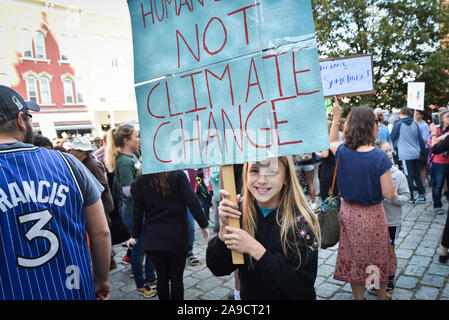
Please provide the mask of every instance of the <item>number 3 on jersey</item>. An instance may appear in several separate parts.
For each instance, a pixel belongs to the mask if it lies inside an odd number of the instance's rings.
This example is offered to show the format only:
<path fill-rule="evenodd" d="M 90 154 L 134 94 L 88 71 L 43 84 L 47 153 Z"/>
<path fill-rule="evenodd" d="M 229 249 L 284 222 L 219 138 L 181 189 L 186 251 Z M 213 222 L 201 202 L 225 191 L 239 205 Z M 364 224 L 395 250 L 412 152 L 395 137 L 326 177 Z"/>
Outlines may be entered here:
<path fill-rule="evenodd" d="M 59 250 L 60 244 L 59 238 L 51 231 L 44 228 L 51 221 L 52 217 L 51 213 L 47 210 L 37 212 L 29 213 L 22 215 L 18 216 L 18 220 L 20 224 L 24 224 L 32 221 L 36 221 L 28 231 L 23 235 L 30 243 L 36 238 L 43 238 L 49 241 L 50 245 L 48 251 L 44 254 L 38 257 L 34 258 L 29 258 L 16 255 L 17 261 L 18 266 L 29 268 L 36 268 L 41 266 L 48 262 L 57 254 Z"/>

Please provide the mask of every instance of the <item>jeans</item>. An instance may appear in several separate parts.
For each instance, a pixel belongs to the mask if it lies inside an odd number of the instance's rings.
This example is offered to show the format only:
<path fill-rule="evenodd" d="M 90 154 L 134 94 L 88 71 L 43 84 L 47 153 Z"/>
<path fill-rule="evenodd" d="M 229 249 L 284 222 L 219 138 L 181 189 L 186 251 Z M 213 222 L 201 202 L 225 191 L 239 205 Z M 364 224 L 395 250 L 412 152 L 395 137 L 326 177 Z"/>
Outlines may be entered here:
<path fill-rule="evenodd" d="M 144 251 L 144 236 L 142 230 L 142 235 L 137 239 L 136 244 L 132 247 L 131 256 L 131 268 L 133 272 L 136 285 L 137 288 L 140 288 L 144 286 L 145 282 L 151 282 L 156 280 L 156 276 L 155 269 L 151 260 L 149 256 Z M 122 212 L 122 219 L 124 223 L 131 235 L 133 234 L 133 219 L 132 215 L 129 215 Z M 143 277 L 143 270 L 142 266 L 143 258 L 145 253 L 145 279 Z"/>
<path fill-rule="evenodd" d="M 195 222 L 190 210 L 189 207 L 185 207 L 187 208 L 187 217 L 189 232 L 189 239 L 188 243 L 189 247 L 188 252 L 192 252 L 193 248 L 195 233 Z"/>
<path fill-rule="evenodd" d="M 449 178 L 449 164 L 444 164 L 432 163 L 432 192 L 433 204 L 434 208 L 441 208 L 442 204 L 441 200 L 444 181 Z"/>
<path fill-rule="evenodd" d="M 425 195 L 425 190 L 422 183 L 421 176 L 421 162 L 418 158 L 414 160 L 402 160 L 403 164 L 403 169 L 407 179 L 410 192 L 410 195 L 411 199 L 414 199 L 413 193 L 413 182 L 415 182 L 418 189 L 418 194 L 421 195 Z"/>

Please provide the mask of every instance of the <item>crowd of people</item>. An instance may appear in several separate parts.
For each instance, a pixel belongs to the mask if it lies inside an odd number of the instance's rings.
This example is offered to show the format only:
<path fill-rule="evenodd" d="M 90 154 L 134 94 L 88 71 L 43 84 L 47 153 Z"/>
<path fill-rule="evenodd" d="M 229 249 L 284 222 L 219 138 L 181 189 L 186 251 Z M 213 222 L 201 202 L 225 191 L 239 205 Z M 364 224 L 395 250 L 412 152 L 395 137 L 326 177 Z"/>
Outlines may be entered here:
<path fill-rule="evenodd" d="M 0 85 L 0 248 L 6 259 L 0 260 L 0 299 L 108 299 L 110 294 L 109 272 L 116 267 L 112 245 L 124 242 L 128 250 L 121 263 L 130 264 L 130 275 L 134 280 L 137 292 L 145 297 L 179 300 L 184 299 L 183 273 L 186 263 L 194 266 L 200 263 L 194 252 L 195 225 L 198 224 L 207 244 L 206 265 L 215 276 L 235 274 L 234 299 L 316 299 L 314 285 L 318 270 L 318 252 L 321 245 L 321 232 L 316 213 L 322 201 L 329 196 L 333 174 L 337 171 L 337 183 L 334 193 L 340 196 L 340 236 L 334 279 L 350 283 L 356 300 L 364 299 L 368 266 L 375 266 L 379 271 L 379 286 L 371 286 L 368 291 L 382 300 L 391 299 L 397 262 L 394 250 L 401 228 L 402 205 L 426 202 L 425 187 L 430 177 L 435 214 L 442 214 L 442 196 L 447 194 L 447 181 L 449 177 L 449 110 L 440 108 L 438 125 L 423 120 L 423 112 L 402 108 L 397 121 L 385 122 L 384 114 L 367 107 L 353 108 L 344 121 L 337 97 L 328 123 L 330 148 L 319 152 L 274 158 L 234 166 L 237 204 L 230 201 L 228 191 L 224 190 L 219 167 L 147 174 L 142 174 L 139 131 L 132 125 L 124 124 L 110 130 L 101 140 L 78 136 L 55 145 L 47 138 L 33 134 L 30 111 L 39 112 L 37 104 L 24 101 L 18 92 Z M 439 261 L 446 264 L 449 257 L 449 221 L 445 221 Z M 231 250 L 243 253 L 244 265 L 233 264 Z M 241 229 L 228 225 L 228 218 L 240 219 Z M 211 239 L 210 228 L 215 234 Z"/>

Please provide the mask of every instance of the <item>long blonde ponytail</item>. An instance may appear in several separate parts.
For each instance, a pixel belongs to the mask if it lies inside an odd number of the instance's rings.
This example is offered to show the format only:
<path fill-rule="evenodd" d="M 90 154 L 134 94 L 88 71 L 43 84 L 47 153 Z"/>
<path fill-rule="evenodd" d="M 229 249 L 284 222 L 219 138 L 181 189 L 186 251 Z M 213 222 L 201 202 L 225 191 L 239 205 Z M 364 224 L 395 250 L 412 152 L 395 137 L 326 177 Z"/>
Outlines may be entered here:
<path fill-rule="evenodd" d="M 104 154 L 104 161 L 105 165 L 109 172 L 113 172 L 115 168 L 116 163 L 116 159 L 119 154 L 119 150 L 117 149 L 115 144 L 114 141 L 114 133 L 116 129 L 115 128 L 111 128 L 107 133 L 107 142 Z"/>
<path fill-rule="evenodd" d="M 105 151 L 105 158 L 104 156 L 105 165 L 109 171 L 109 172 L 113 172 L 115 168 L 117 156 L 120 154 L 120 147 L 124 147 L 125 143 L 125 139 L 130 139 L 135 129 L 133 125 L 125 124 L 118 127 L 117 129 L 113 128 L 110 129 L 107 134 L 107 143 Z"/>

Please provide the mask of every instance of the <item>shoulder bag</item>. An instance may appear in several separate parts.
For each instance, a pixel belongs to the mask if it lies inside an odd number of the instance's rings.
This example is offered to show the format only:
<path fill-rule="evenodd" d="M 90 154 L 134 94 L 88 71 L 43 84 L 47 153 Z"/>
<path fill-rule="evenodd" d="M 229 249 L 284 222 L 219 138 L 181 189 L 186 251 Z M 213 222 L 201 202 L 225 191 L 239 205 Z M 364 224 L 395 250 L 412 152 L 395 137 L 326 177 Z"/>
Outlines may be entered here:
<path fill-rule="evenodd" d="M 335 197 L 333 194 L 338 166 L 338 161 L 337 159 L 334 171 L 330 196 L 323 201 L 321 205 L 316 211 L 318 215 L 318 220 L 320 225 L 321 233 L 321 248 L 324 249 L 331 247 L 337 244 L 339 240 L 340 234 L 340 225 L 338 216 L 340 207 L 341 201 L 339 196 Z"/>

